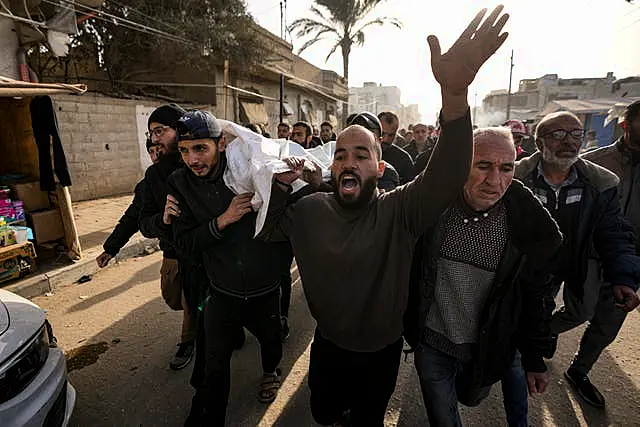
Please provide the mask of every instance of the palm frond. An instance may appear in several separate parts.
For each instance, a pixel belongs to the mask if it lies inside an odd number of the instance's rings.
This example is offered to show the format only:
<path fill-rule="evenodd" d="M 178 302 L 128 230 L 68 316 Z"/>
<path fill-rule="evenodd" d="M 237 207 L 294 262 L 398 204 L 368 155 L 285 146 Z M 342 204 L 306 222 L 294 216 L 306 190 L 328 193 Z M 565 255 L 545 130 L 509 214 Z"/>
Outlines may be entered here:
<path fill-rule="evenodd" d="M 402 23 L 397 18 L 387 17 L 379 17 L 362 25 L 355 33 L 356 34 L 362 31 L 366 28 L 370 26 L 376 25 L 380 26 L 388 24 L 394 26 L 399 29 L 402 29 Z"/>
<path fill-rule="evenodd" d="M 294 21 L 287 29 L 292 32 L 297 31 L 297 37 L 304 37 L 317 32 L 337 32 L 334 28 L 326 24 L 307 18 L 301 18 Z"/>
<path fill-rule="evenodd" d="M 318 42 L 325 39 L 324 35 L 328 33 L 334 32 L 335 34 L 335 30 L 331 29 L 326 29 L 320 31 L 312 38 L 306 41 L 300 49 L 299 48 L 298 54 L 302 53 L 305 50 L 309 47 Z"/>
<path fill-rule="evenodd" d="M 338 40 L 334 46 L 331 49 L 325 60 L 325 62 L 329 62 L 328 61 L 332 55 L 336 52 L 337 48 L 341 46 L 342 42 L 341 40 Z"/>

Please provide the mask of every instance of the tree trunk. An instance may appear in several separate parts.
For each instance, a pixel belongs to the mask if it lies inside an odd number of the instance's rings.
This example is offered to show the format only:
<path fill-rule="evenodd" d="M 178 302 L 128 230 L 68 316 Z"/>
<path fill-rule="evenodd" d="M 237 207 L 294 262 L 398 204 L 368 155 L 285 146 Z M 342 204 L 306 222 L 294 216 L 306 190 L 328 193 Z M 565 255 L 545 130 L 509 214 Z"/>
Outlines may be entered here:
<path fill-rule="evenodd" d="M 343 128 L 346 127 L 346 122 L 349 115 L 349 106 L 348 101 L 349 95 L 349 58 L 350 54 L 351 46 L 350 40 L 346 39 L 342 43 L 343 71 L 343 75 L 347 89 L 347 102 L 343 103 L 342 114 L 342 118 Z"/>

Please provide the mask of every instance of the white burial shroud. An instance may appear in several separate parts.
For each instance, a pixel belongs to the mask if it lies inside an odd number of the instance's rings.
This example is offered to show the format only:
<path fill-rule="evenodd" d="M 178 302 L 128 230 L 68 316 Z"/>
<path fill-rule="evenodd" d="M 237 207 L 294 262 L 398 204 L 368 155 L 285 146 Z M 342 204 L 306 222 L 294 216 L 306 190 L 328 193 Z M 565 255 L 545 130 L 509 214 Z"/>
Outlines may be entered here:
<path fill-rule="evenodd" d="M 334 141 L 309 150 L 294 142 L 281 139 L 269 139 L 255 133 L 244 127 L 229 121 L 218 119 L 226 138 L 227 144 L 226 151 L 227 167 L 224 173 L 225 184 L 237 194 L 248 193 L 254 193 L 252 200 L 252 207 L 258 212 L 255 235 L 260 232 L 264 224 L 268 208 L 274 174 L 290 170 L 286 163 L 281 159 L 292 156 L 305 158 L 311 160 L 321 167 L 324 180 L 330 176 L 329 167 L 332 161 L 335 145 Z M 308 184 L 300 179 L 293 183 L 294 192 Z"/>

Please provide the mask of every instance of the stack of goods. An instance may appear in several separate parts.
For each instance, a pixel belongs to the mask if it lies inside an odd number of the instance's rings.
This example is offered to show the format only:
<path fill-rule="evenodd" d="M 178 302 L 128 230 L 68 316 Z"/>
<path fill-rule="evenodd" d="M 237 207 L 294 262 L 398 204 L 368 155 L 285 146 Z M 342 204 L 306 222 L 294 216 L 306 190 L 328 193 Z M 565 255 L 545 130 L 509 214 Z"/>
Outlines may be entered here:
<path fill-rule="evenodd" d="M 16 231 L 7 225 L 7 223 L 4 217 L 0 217 L 0 247 L 3 247 L 13 245 L 17 243 Z"/>
<path fill-rule="evenodd" d="M 25 213 L 24 209 L 23 202 L 19 200 L 14 200 L 12 201 L 9 197 L 10 189 L 7 187 L 0 187 L 0 217 L 4 218 L 6 222 L 25 221 Z"/>

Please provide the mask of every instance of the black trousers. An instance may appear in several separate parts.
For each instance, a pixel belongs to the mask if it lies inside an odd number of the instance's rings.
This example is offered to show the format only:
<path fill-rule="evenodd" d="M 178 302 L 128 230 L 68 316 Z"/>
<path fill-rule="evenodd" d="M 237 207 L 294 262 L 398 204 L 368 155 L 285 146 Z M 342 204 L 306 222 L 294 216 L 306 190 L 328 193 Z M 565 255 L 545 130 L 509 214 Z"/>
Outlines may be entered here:
<path fill-rule="evenodd" d="M 286 269 L 281 277 L 281 294 L 280 298 L 281 312 L 281 316 L 289 318 L 289 312 L 291 297 L 292 287 L 291 266 L 293 259 L 293 253 L 290 245 L 289 244 L 288 253 L 288 263 Z"/>
<path fill-rule="evenodd" d="M 230 364 L 233 351 L 237 341 L 237 332 L 239 328 L 245 327 L 256 337 L 260 344 L 261 359 L 263 372 L 273 373 L 282 359 L 281 326 L 279 304 L 279 293 L 277 290 L 266 295 L 247 299 L 237 298 L 213 292 L 206 306 L 204 316 L 206 349 L 205 353 L 206 363 L 202 394 L 203 400 L 205 423 L 210 426 L 224 426 L 230 387 Z"/>
<path fill-rule="evenodd" d="M 52 168 L 51 155 L 51 144 L 53 144 L 53 161 L 56 175 L 62 187 L 64 187 L 72 185 L 69 171 L 63 146 L 61 140 L 57 119 L 52 101 L 49 96 L 40 96 L 32 99 L 30 106 L 30 110 L 34 135 L 35 140 L 38 148 L 38 152 L 40 175 L 40 185 L 42 191 L 51 191 L 55 190 L 54 172 Z"/>
<path fill-rule="evenodd" d="M 403 342 L 402 338 L 381 350 L 374 352 L 355 352 L 342 349 L 321 336 L 317 328 L 311 348 L 309 374 L 308 382 L 311 393 L 311 409 L 314 420 L 321 425 L 330 425 L 339 421 L 345 411 L 350 410 L 352 426 L 383 427 L 388 403 L 394 391 L 398 373 Z"/>

